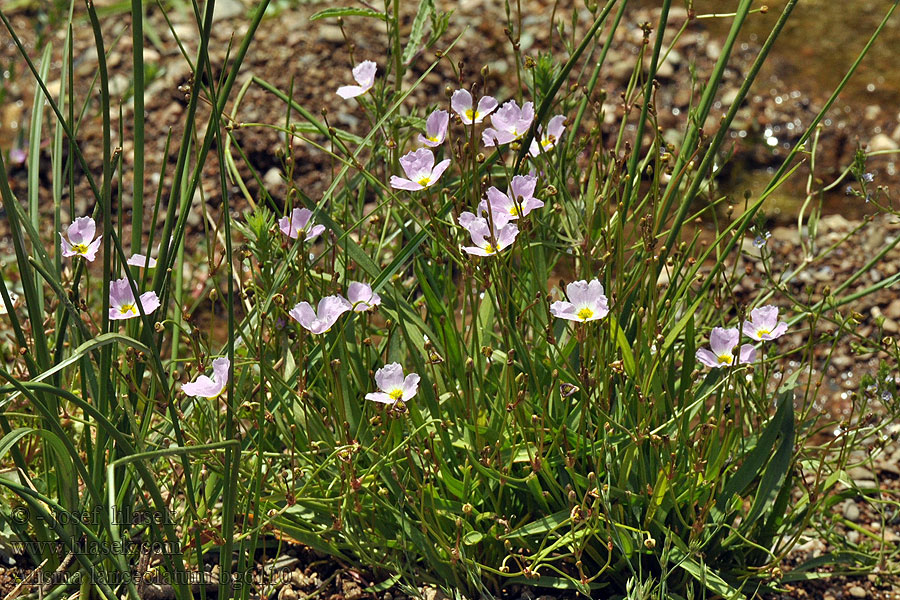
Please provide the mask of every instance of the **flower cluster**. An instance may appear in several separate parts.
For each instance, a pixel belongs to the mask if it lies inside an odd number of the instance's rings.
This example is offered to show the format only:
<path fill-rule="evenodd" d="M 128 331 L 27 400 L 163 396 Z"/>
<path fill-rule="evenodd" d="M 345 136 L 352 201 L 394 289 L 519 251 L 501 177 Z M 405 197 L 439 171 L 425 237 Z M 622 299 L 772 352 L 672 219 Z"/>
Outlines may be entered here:
<path fill-rule="evenodd" d="M 364 312 L 372 310 L 381 304 L 381 297 L 373 291 L 371 285 L 360 282 L 351 282 L 348 286 L 346 298 L 338 294 L 325 297 L 320 300 L 315 310 L 308 302 L 300 302 L 289 311 L 289 315 L 304 328 L 314 335 L 325 333 L 335 324 L 340 316 L 349 311 Z M 378 370 L 374 376 L 380 392 L 366 394 L 367 399 L 387 404 L 394 404 L 399 400 L 407 401 L 416 394 L 419 379 L 419 375 L 412 373 L 404 379 L 401 365 L 392 363 Z"/>
<path fill-rule="evenodd" d="M 160 305 L 160 301 L 155 291 L 145 292 L 136 299 L 127 278 L 110 281 L 109 302 L 109 318 L 114 321 L 139 317 L 141 308 L 144 314 L 152 314 Z M 63 257 L 80 257 L 90 262 L 94 261 L 102 240 L 101 236 L 96 236 L 96 224 L 93 218 L 85 216 L 76 218 L 67 228 L 65 237 L 60 231 L 61 251 Z M 154 268 L 158 262 L 151 257 L 135 253 L 125 262 L 131 266 Z"/>
<path fill-rule="evenodd" d="M 471 255 L 486 257 L 497 255 L 514 243 L 520 231 L 516 222 L 545 204 L 535 196 L 537 176 L 532 173 L 512 177 L 505 192 L 491 185 L 474 212 L 463 211 L 456 221 L 470 236 L 471 244 L 461 249 Z M 490 125 L 481 132 L 482 143 L 487 147 L 509 144 L 524 137 L 532 126 L 535 115 L 533 102 L 525 102 L 520 108 L 516 100 L 508 100 L 502 106 L 492 96 L 481 96 L 477 102 L 469 90 L 459 89 L 450 96 L 450 108 L 463 125 L 475 127 L 490 116 Z M 391 188 L 413 192 L 433 187 L 451 164 L 450 158 L 437 162 L 433 150 L 447 141 L 450 124 L 450 111 L 436 108 L 425 120 L 425 131 L 416 138 L 425 147 L 410 151 L 398 160 L 405 176 L 391 175 Z M 300 302 L 290 312 L 291 317 L 312 333 L 319 334 L 329 330 L 342 314 L 351 310 L 369 310 L 381 300 L 365 284 L 351 284 L 348 290 L 349 300 L 338 294 L 322 298 L 315 310 L 308 302 Z M 595 280 L 589 284 L 583 281 L 570 284 L 569 295 L 574 303 L 556 302 L 552 311 L 561 318 L 584 321 L 599 319 L 609 312 L 601 283 Z M 395 401 L 415 394 L 419 375 L 412 374 L 403 381 L 401 365 L 394 363 L 381 368 L 376 375 L 376 382 L 382 391 L 366 397 L 381 402 Z M 557 115 L 549 120 L 546 130 L 539 125 L 528 152 L 534 157 L 553 150 L 565 130 L 565 116 Z M 352 70 L 358 86 L 342 86 L 337 93 L 343 98 L 359 97 L 373 87 L 377 66 L 370 61 L 363 61 Z M 298 237 L 285 216 L 280 223 L 282 231 L 294 238 Z M 311 229 L 306 240 L 316 237 L 315 229 Z M 303 217 L 301 228 L 305 227 L 310 215 Z"/>
<path fill-rule="evenodd" d="M 461 248 L 467 253 L 479 256 L 492 256 L 513 244 L 519 232 L 517 225 L 511 222 L 527 215 L 536 209 L 543 207 L 544 203 L 534 196 L 538 178 L 532 173 L 526 176 L 517 175 L 513 177 L 505 193 L 493 186 L 488 189 L 485 198 L 481 200 L 477 208 L 477 214 L 463 210 L 458 219 L 459 225 L 468 231 L 473 245 Z"/>
<path fill-rule="evenodd" d="M 321 298 L 315 310 L 312 305 L 305 301 L 297 304 L 289 311 L 289 315 L 303 327 L 312 333 L 317 335 L 328 331 L 336 322 L 339 317 L 348 311 L 363 312 L 371 310 L 381 304 L 381 297 L 373 291 L 369 284 L 353 282 L 348 285 L 348 298 L 338 294 Z"/>
<path fill-rule="evenodd" d="M 787 332 L 787 322 L 778 322 L 778 307 L 769 305 L 751 310 L 749 320 L 742 323 L 741 328 L 713 328 L 710 337 L 710 349 L 704 348 L 697 350 L 696 355 L 697 360 L 706 366 L 714 368 L 755 362 L 756 357 L 756 348 L 751 344 L 743 344 L 735 354 L 735 349 L 740 342 L 741 332 L 753 339 L 759 341 L 766 341 L 775 339 Z"/>
<path fill-rule="evenodd" d="M 491 96 L 482 96 L 476 104 L 469 90 L 459 89 L 451 95 L 450 107 L 462 124 L 472 126 L 480 124 L 490 115 L 491 126 L 484 129 L 480 137 L 485 147 L 504 145 L 520 139 L 528 132 L 534 120 L 534 106 L 532 102 L 525 102 L 521 109 L 515 100 L 509 100 L 498 108 L 499 102 Z M 449 166 L 450 160 L 446 159 L 436 164 L 434 154 L 427 148 L 436 148 L 442 145 L 447 138 L 450 121 L 450 112 L 439 109 L 433 111 L 426 120 L 424 134 L 418 135 L 418 141 L 428 147 L 408 152 L 399 161 L 406 177 L 392 176 L 390 180 L 391 187 L 408 191 L 418 191 L 433 186 Z M 565 129 L 563 115 L 555 115 L 548 123 L 546 131 L 538 125 L 536 138 L 531 143 L 530 154 L 535 157 L 552 150 L 557 144 Z M 474 246 L 484 251 L 488 243 L 473 237 Z"/>

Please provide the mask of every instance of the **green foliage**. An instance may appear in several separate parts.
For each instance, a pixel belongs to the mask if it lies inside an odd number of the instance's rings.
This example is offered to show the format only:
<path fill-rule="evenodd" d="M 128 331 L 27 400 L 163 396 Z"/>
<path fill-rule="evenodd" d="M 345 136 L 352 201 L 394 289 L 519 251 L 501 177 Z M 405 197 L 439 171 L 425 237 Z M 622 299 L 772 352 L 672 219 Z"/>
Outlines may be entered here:
<path fill-rule="evenodd" d="M 539 52 L 534 67 L 534 85 L 536 97 L 543 98 L 547 97 L 553 84 L 559 78 L 560 67 L 551 52 Z"/>
<path fill-rule="evenodd" d="M 346 8 L 330 8 L 319 11 L 310 16 L 310 21 L 315 21 L 323 19 L 348 17 L 349 16 L 374 18 L 383 21 L 387 21 L 388 17 L 383 13 L 372 9 L 362 8 L 354 8 L 348 7 Z"/>
<path fill-rule="evenodd" d="M 808 409 L 816 382 L 799 379 L 818 347 L 833 341 L 815 328 L 816 319 L 832 319 L 852 297 L 837 285 L 827 303 L 792 299 L 795 332 L 808 317 L 808 345 L 779 353 L 764 345 L 755 364 L 705 370 L 694 357 L 714 326 L 737 326 L 747 306 L 722 290 L 734 290 L 738 241 L 764 227 L 759 207 L 794 167 L 788 163 L 738 220 L 715 220 L 716 198 L 703 195 L 734 113 L 727 114 L 720 132 L 701 136 L 726 60 L 713 71 L 677 148 L 664 146 L 655 118 L 653 73 L 635 67 L 624 101 L 630 106 L 611 148 L 602 137 L 596 85 L 619 18 L 614 2 L 590 8 L 596 20 L 566 56 L 539 53 L 532 65 L 534 102 L 543 128 L 556 107 L 567 109 L 565 136 L 539 157 L 527 152 L 537 126 L 507 148 L 484 148 L 475 132 L 455 120 L 439 156 L 453 162 L 437 184 L 412 194 L 389 187 L 402 156 L 412 149 L 425 112 L 407 97 L 455 47 L 452 41 L 426 69 L 417 63 L 447 29 L 448 16 L 422 0 L 403 46 L 397 9 L 328 8 L 311 20 L 360 16 L 387 21 L 396 87 L 377 86 L 349 110 L 367 111 L 368 131 L 344 131 L 258 77 L 248 77 L 238 93 L 231 89 L 267 4 L 260 3 L 222 78 L 211 77 L 209 28 L 201 28 L 193 77 L 174 172 L 161 174 L 152 213 L 136 200 L 132 240 L 149 249 L 160 239 L 159 266 L 152 276 L 127 266 L 111 192 L 116 170 L 126 168 L 112 148 L 102 21 L 89 11 L 98 47 L 100 106 L 105 121 L 102 175 L 88 168 L 71 115 L 93 97 L 49 96 L 40 66 L 28 63 L 44 101 L 35 101 L 29 173 L 37 174 L 41 134 L 48 122 L 58 128 L 50 163 L 55 183 L 84 172 L 103 226 L 97 262 L 62 258 L 36 227 L 43 216 L 35 188 L 27 206 L 18 201 L 0 159 L 0 190 L 16 253 L 15 274 L 26 305 L 18 310 L 0 285 L 17 353 L 0 367 L 0 459 L 15 467 L 16 477 L 0 477 L 0 524 L 21 541 L 61 541 L 87 578 L 58 585 L 58 593 L 97 590 L 107 597 L 141 597 L 131 575 L 144 557 L 127 545 L 109 553 L 75 552 L 78 540 L 174 542 L 180 550 L 161 558 L 179 600 L 193 597 L 185 577 L 212 551 L 240 577 L 233 597 L 250 597 L 249 573 L 270 531 L 374 572 L 377 590 L 434 583 L 468 598 L 489 596 L 514 583 L 627 599 L 749 596 L 776 584 L 782 560 L 810 525 L 826 522 L 831 506 L 852 494 L 846 454 L 806 443 L 824 425 Z M 458 224 L 461 211 L 474 209 L 491 185 L 505 191 L 515 174 L 539 172 L 538 197 L 546 206 L 518 219 L 519 236 L 509 249 L 476 259 L 459 248 L 473 242 Z M 368 282 L 382 300 L 375 312 L 348 312 L 321 335 L 302 329 L 288 313 L 297 304 L 345 293 L 351 282 Z M 237 130 L 254 127 L 276 128 L 288 140 L 281 152 L 286 193 L 250 192 L 265 181 L 248 163 Z M 564 294 L 560 279 L 602 281 L 611 309 L 602 320 L 576 324 L 552 317 L 549 306 Z M 184 247 L 190 210 L 206 164 L 217 161 L 222 210 L 204 226 L 200 247 Z M 111 282 L 126 275 L 138 291 L 155 291 L 163 305 L 121 326 L 108 317 Z M 366 400 L 376 371 L 392 361 L 421 377 L 416 396 L 391 406 Z M 310 197 L 294 179 L 299 146 L 329 161 L 333 178 L 322 197 Z M 213 357 L 228 357 L 232 373 L 222 396 L 189 398 L 177 385 L 209 372 Z M 327 231 L 317 239 L 284 237 L 275 219 L 294 207 L 306 207 Z M 266 124 L 242 125 L 240 104 L 251 86 L 266 92 L 280 111 Z M 790 2 L 733 105 L 737 108 L 791 11 Z M 30 559 L 52 574 L 61 558 L 40 544 L 31 544 Z M 159 522 L 122 523 L 113 518 L 127 506 L 158 514 Z M 887 367 L 859 398 L 898 392 Z M 727 59 L 750 7 L 741 1 L 722 54 Z M 710 244 L 685 224 L 706 216 L 718 227 Z M 859 552 L 833 558 L 854 569 L 870 568 L 875 558 Z M 647 30 L 650 65 L 657 65 L 666 45 Z M 844 437 L 851 446 L 881 430 L 861 425 Z M 788 360 L 802 366 L 779 386 L 773 375 Z M 62 516 L 75 513 L 97 514 L 94 520 L 66 523 Z M 406 88 L 402 74 L 415 63 L 419 79 Z M 897 274 L 864 290 L 870 293 L 896 283 Z M 218 597 L 231 596 L 224 567 Z M 144 165 L 143 144 L 135 145 L 135 164 Z M 133 92 L 143 98 L 148 70 Z M 186 264 L 204 275 L 186 281 Z M 134 118 L 135 136 L 143 136 L 143 119 Z M 55 219 L 60 219 L 61 194 L 54 195 Z M 762 246 L 760 260 L 768 271 L 772 261 Z M 799 566 L 799 577 L 825 561 Z M 852 168 L 863 180 L 864 156 Z M 582 78 L 575 65 L 594 65 Z"/>

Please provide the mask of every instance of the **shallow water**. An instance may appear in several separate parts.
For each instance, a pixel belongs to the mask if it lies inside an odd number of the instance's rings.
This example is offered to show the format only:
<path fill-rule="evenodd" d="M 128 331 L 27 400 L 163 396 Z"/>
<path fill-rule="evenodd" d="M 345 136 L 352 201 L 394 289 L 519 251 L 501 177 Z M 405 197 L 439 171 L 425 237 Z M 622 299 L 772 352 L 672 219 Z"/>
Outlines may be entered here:
<path fill-rule="evenodd" d="M 826 98 L 836 86 L 893 4 L 895 0 L 852 0 L 845 2 L 830 0 L 800 0 L 772 51 L 772 58 L 760 81 L 776 79 L 815 98 Z M 895 69 L 896 49 L 900 43 L 900 8 L 891 18 L 842 97 L 845 102 L 864 104 L 875 103 L 890 104 L 896 113 L 900 99 L 900 70 Z M 748 18 L 744 35 L 748 41 L 762 43 L 777 20 L 787 0 L 769 0 L 764 3 L 770 7 L 767 14 L 755 13 Z M 698 15 L 732 10 L 739 3 L 717 0 L 697 0 L 693 5 Z M 705 19 L 713 30 L 725 32 L 731 24 L 731 18 Z M 644 5 L 653 5 L 659 2 L 649 2 Z"/>
<path fill-rule="evenodd" d="M 815 107 L 822 106 L 842 79 L 895 1 L 891 0 L 852 0 L 845 2 L 830 0 L 800 0 L 774 46 L 751 92 L 759 97 L 773 98 L 779 105 L 782 98 L 805 98 Z M 825 121 L 826 127 L 841 129 L 848 126 L 848 144 L 867 143 L 875 134 L 890 134 L 900 129 L 900 71 L 894 67 L 896 50 L 900 45 L 900 9 L 897 9 L 829 113 L 834 119 Z M 694 0 L 693 7 L 699 23 L 709 31 L 712 38 L 724 39 L 733 22 L 732 13 L 739 4 L 736 0 Z M 766 13 L 754 12 L 747 19 L 737 43 L 758 47 L 763 43 L 786 5 L 788 0 L 764 0 L 753 3 L 756 9 L 765 4 L 769 7 Z M 755 196 L 769 183 L 769 171 L 744 164 L 733 164 L 728 180 L 720 181 L 721 191 L 736 198 L 749 191 Z M 790 217 L 798 211 L 805 194 L 806 174 L 802 172 L 777 191 L 764 208 L 770 216 Z M 845 195 L 844 184 L 825 194 L 825 211 L 858 218 L 871 210 L 871 206 Z M 878 183 L 893 183 L 886 178 L 897 174 L 898 169 L 892 158 L 875 160 L 872 165 L 878 175 Z M 833 156 L 820 162 L 831 165 L 832 177 L 845 166 L 846 155 L 839 157 Z M 644 8 L 661 6 L 661 0 L 637 0 L 634 5 Z M 866 121 L 865 129 L 849 127 L 862 121 L 860 115 L 878 115 Z M 686 2 L 675 0 L 672 7 L 684 7 Z"/>

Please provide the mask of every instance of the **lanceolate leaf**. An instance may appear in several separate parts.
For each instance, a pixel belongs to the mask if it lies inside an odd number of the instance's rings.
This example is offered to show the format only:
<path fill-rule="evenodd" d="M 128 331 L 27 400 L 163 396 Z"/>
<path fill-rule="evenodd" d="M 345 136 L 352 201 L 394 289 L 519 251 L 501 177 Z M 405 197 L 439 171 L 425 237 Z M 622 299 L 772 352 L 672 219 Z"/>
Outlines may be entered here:
<path fill-rule="evenodd" d="M 426 30 L 426 26 L 430 18 L 434 11 L 434 0 L 421 0 L 416 16 L 414 20 L 407 44 L 402 55 L 402 60 L 404 64 L 409 64 L 421 46 Z"/>
<path fill-rule="evenodd" d="M 308 20 L 315 21 L 323 19 L 352 16 L 356 16 L 374 18 L 385 22 L 387 18 L 385 14 L 371 9 L 359 8 L 351 8 L 335 8 L 325 9 L 314 14 Z"/>

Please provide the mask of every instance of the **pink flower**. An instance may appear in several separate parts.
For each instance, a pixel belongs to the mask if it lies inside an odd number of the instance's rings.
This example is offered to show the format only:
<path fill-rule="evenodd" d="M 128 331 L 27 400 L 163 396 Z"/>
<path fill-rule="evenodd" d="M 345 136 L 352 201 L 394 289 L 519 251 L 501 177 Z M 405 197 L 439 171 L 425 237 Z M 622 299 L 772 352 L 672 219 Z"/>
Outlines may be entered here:
<path fill-rule="evenodd" d="M 289 312 L 290 316 L 313 334 L 320 334 L 328 331 L 342 314 L 352 309 L 351 302 L 339 295 L 333 295 L 322 298 L 318 304 L 316 312 L 308 302 L 300 302 Z"/>
<path fill-rule="evenodd" d="M 485 129 L 482 133 L 482 139 L 485 146 L 491 146 L 507 144 L 522 137 L 528 130 L 534 118 L 533 102 L 525 102 L 521 109 L 514 100 L 509 100 L 501 106 L 499 110 L 491 117 L 491 123 L 493 127 Z"/>
<path fill-rule="evenodd" d="M 94 238 L 96 230 L 96 226 L 94 220 L 89 217 L 81 217 L 74 220 L 67 229 L 67 233 L 68 241 L 60 231 L 62 255 L 65 257 L 80 256 L 91 262 L 94 261 L 102 239 L 101 237 Z"/>
<path fill-rule="evenodd" d="M 23 165 L 27 159 L 27 151 L 23 148 L 13 148 L 10 150 L 9 157 L 10 163 L 13 165 Z"/>
<path fill-rule="evenodd" d="M 424 135 L 420 134 L 418 138 L 420 142 L 430 147 L 436 147 L 442 144 L 445 139 L 449 122 L 449 113 L 444 110 L 434 110 L 428 117 L 426 121 L 426 132 Z"/>
<path fill-rule="evenodd" d="M 297 239 L 301 233 L 306 233 L 304 240 L 308 242 L 313 240 L 321 234 L 325 229 L 324 225 L 315 225 L 311 219 L 312 215 L 311 211 L 305 208 L 294 208 L 291 213 L 290 217 L 286 216 L 279 219 L 279 227 L 282 233 L 293 239 Z"/>
<path fill-rule="evenodd" d="M 766 341 L 775 339 L 787 332 L 788 323 L 778 321 L 778 308 L 772 305 L 768 305 L 751 310 L 750 314 L 751 320 L 743 322 L 742 329 L 743 333 L 753 339 L 761 341 Z"/>
<path fill-rule="evenodd" d="M 515 224 L 509 223 L 499 229 L 494 237 L 495 241 L 491 241 L 491 231 L 490 226 L 486 218 L 476 216 L 471 213 L 465 212 L 460 215 L 459 222 L 469 233 L 474 246 L 462 247 L 462 249 L 469 254 L 480 256 L 492 256 L 510 246 L 515 240 L 519 230 Z"/>
<path fill-rule="evenodd" d="M 340 86 L 336 93 L 344 99 L 348 99 L 362 95 L 369 91 L 373 87 L 377 66 L 375 62 L 367 60 L 360 63 L 352 69 L 352 74 L 358 85 Z"/>
<path fill-rule="evenodd" d="M 487 200 L 483 199 L 479 205 L 479 209 L 483 212 L 487 212 L 489 200 L 494 227 L 501 228 L 511 220 L 526 216 L 533 210 L 545 206 L 542 201 L 534 197 L 534 193 L 537 182 L 537 177 L 533 175 L 518 175 L 513 177 L 508 190 L 505 194 L 495 187 L 490 187 L 487 191 Z"/>
<path fill-rule="evenodd" d="M 379 295 L 373 292 L 372 288 L 369 284 L 357 282 L 351 282 L 348 287 L 348 299 L 352 306 L 353 311 L 358 312 L 365 312 L 373 309 L 381 303 L 381 299 Z"/>
<path fill-rule="evenodd" d="M 186 395 L 195 397 L 214 398 L 218 397 L 224 389 L 229 377 L 230 360 L 226 357 L 223 357 L 213 360 L 213 377 L 211 378 L 204 375 L 200 375 L 192 382 L 183 385 L 181 389 Z"/>
<path fill-rule="evenodd" d="M 404 378 L 402 366 L 398 363 L 391 363 L 377 370 L 375 374 L 375 381 L 380 391 L 366 394 L 365 399 L 391 405 L 400 400 L 406 402 L 416 395 L 420 378 L 419 374 L 411 373 Z"/>
<path fill-rule="evenodd" d="M 127 277 L 110 282 L 109 309 L 109 319 L 114 320 L 128 319 L 141 316 Z M 160 300 L 153 290 L 140 295 L 139 300 L 144 313 L 148 315 L 155 311 L 160 305 Z"/>
<path fill-rule="evenodd" d="M 127 265 L 140 267 L 155 268 L 157 265 L 157 259 L 150 257 L 149 258 L 145 255 L 136 253 L 127 259 Z"/>
<path fill-rule="evenodd" d="M 551 304 L 550 311 L 553 316 L 564 319 L 582 322 L 592 321 L 601 319 L 607 315 L 609 311 L 607 298 L 604 294 L 604 289 L 600 280 L 594 279 L 589 282 L 582 280 L 569 283 L 566 288 L 566 292 L 569 301 L 557 301 Z"/>
<path fill-rule="evenodd" d="M 566 118 L 562 115 L 557 115 L 550 119 L 546 132 L 544 132 L 542 126 L 538 126 L 536 137 L 540 139 L 540 144 L 537 139 L 533 139 L 530 146 L 530 152 L 532 156 L 537 157 L 543 152 L 549 152 L 554 148 L 560 139 L 565 129 L 564 122 Z"/>
<path fill-rule="evenodd" d="M 732 365 L 735 358 L 733 351 L 739 342 L 740 334 L 737 328 L 726 329 L 715 326 L 710 335 L 710 346 L 711 350 L 704 348 L 697 350 L 696 357 L 703 364 L 712 368 Z M 740 349 L 739 363 L 750 363 L 754 361 L 756 356 L 756 349 L 751 344 L 743 344 Z"/>
<path fill-rule="evenodd" d="M 454 92 L 451 98 L 451 107 L 453 111 L 457 113 L 463 123 L 469 125 L 475 123 L 481 123 L 485 117 L 496 109 L 498 105 L 497 100 L 490 96 L 484 96 L 480 98 L 478 103 L 477 108 L 473 108 L 473 98 L 470 92 L 464 89 L 461 89 Z"/>
<path fill-rule="evenodd" d="M 424 147 L 409 153 L 399 159 L 401 166 L 408 178 L 402 178 L 395 175 L 390 178 L 390 185 L 394 188 L 412 191 L 421 190 L 434 185 L 450 164 L 450 159 L 446 159 L 435 165 L 433 152 Z"/>

